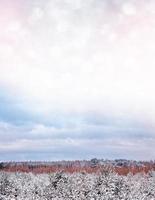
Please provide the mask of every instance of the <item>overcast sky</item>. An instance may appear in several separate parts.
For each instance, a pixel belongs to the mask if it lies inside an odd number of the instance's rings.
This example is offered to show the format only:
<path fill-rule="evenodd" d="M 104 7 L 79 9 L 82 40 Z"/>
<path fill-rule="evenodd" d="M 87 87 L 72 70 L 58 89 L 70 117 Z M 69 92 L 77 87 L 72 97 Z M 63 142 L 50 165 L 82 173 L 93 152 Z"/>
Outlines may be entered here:
<path fill-rule="evenodd" d="M 107 158 L 111 159 L 122 158 L 144 160 L 155 159 L 155 41 L 155 0 L 149 0 L 34 0 L 0 0 L 0 160 L 50 160 L 73 159 Z"/>

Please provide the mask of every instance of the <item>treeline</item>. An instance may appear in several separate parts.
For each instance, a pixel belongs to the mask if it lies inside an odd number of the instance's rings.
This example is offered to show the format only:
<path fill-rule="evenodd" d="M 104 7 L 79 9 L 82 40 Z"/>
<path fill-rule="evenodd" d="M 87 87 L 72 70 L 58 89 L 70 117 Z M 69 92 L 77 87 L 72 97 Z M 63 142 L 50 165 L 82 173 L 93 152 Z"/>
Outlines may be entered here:
<path fill-rule="evenodd" d="M 25 172 L 27 173 L 31 172 L 36 174 L 47 173 L 53 173 L 62 171 L 65 172 L 69 173 L 80 172 L 93 173 L 97 173 L 104 169 L 105 168 L 109 167 L 118 174 L 121 175 L 126 175 L 130 173 L 134 174 L 141 173 L 147 173 L 151 171 L 155 171 L 155 162 L 152 161 L 148 162 L 141 161 L 139 162 L 122 160 L 110 161 L 100 162 L 96 159 L 93 159 L 89 161 L 69 161 L 49 162 L 1 162 L 0 165 L 0 171 L 13 172 Z"/>

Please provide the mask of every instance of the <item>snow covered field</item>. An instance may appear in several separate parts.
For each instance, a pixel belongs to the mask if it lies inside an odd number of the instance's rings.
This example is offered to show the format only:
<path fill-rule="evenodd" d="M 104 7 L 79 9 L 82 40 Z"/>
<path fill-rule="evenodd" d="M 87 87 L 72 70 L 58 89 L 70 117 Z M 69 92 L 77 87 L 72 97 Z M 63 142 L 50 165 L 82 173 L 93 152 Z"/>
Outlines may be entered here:
<path fill-rule="evenodd" d="M 113 172 L 108 170 L 104 170 L 98 174 L 78 173 L 74 173 L 72 174 L 60 172 L 51 174 L 37 174 L 37 175 L 30 173 L 14 173 L 0 172 L 0 200 L 69 200 L 73 199 L 78 200 L 85 200 L 83 199 L 92 200 L 149 200 L 155 200 L 155 175 L 153 171 L 148 174 L 139 174 L 133 175 L 129 174 L 126 176 L 120 176 Z"/>

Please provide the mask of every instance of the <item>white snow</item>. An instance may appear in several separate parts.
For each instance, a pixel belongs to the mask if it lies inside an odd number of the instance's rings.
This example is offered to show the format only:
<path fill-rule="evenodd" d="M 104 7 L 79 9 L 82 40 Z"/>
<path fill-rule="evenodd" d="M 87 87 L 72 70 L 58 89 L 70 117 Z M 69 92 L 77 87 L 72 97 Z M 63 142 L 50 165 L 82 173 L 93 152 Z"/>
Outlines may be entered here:
<path fill-rule="evenodd" d="M 0 172 L 0 200 L 35 200 L 33 199 L 41 200 L 48 200 L 52 199 L 59 200 L 86 200 L 84 199 L 91 200 L 141 200 L 143 199 L 148 200 L 155 199 L 155 177 L 154 173 L 150 173 L 146 175 L 142 174 L 122 176 L 116 174 L 111 171 L 104 171 L 98 174 L 76 173 L 70 174 L 59 172 L 59 173 L 35 175 L 31 173 L 12 173 Z"/>

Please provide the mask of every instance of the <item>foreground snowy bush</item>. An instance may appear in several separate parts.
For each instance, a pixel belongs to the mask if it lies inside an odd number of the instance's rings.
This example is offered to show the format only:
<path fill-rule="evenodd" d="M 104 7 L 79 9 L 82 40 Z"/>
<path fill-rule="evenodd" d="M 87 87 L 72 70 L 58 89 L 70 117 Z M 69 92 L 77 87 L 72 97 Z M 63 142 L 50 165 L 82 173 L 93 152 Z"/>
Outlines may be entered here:
<path fill-rule="evenodd" d="M 35 175 L 31 173 L 12 173 L 0 172 L 0 200 L 72 200 L 86 200 L 84 199 L 91 200 L 155 200 L 155 176 L 153 172 L 146 175 L 142 174 L 122 176 L 118 175 L 110 170 L 105 170 L 97 174 L 77 173 L 69 174 L 61 172 L 57 173 L 49 174 L 43 174 Z"/>

